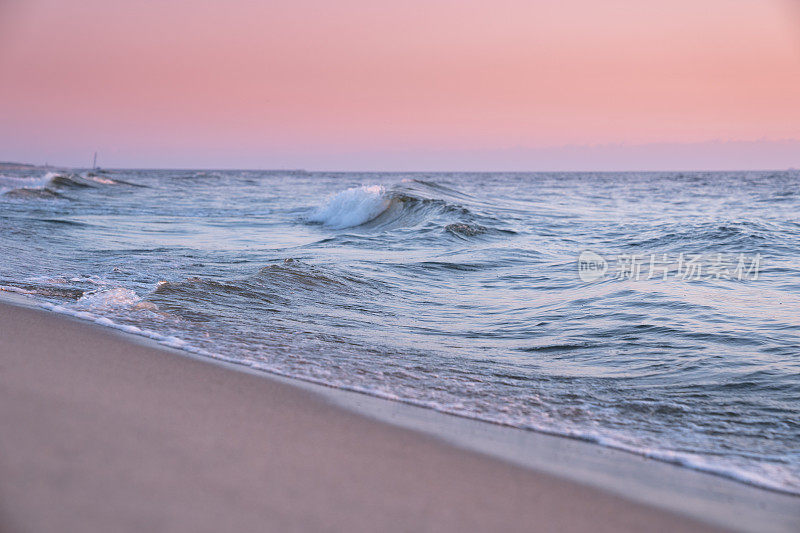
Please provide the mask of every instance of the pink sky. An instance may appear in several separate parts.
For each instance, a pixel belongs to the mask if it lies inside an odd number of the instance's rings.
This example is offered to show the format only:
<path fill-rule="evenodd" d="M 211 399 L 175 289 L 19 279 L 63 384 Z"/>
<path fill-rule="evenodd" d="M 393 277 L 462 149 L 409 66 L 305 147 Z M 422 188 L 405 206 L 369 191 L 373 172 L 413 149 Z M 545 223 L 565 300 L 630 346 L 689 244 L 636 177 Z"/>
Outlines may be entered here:
<path fill-rule="evenodd" d="M 800 11 L 797 0 L 603 0 L 538 0 L 377 2 L 372 0 L 265 2 L 241 0 L 226 1 L 0 0 L 0 158 L 85 166 L 96 148 L 105 166 L 138 166 L 341 169 L 478 169 L 621 168 L 764 167 L 800 166 L 800 131 Z M 697 160 L 692 143 L 711 142 L 714 157 Z M 750 159 L 741 160 L 741 143 L 746 140 Z"/>

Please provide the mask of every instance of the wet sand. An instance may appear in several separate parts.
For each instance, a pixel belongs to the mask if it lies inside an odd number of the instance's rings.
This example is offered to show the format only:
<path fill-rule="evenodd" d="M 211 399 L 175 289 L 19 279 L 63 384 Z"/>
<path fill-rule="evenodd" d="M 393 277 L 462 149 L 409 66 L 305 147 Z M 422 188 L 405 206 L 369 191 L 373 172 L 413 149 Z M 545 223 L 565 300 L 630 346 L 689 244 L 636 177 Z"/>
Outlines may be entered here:
<path fill-rule="evenodd" d="M 346 530 L 425 531 L 507 530 L 544 531 L 713 531 L 713 527 L 689 517 L 633 501 L 604 490 L 457 447 L 435 437 L 363 416 L 304 388 L 281 380 L 234 370 L 144 343 L 112 330 L 45 311 L 0 302 L 0 531 L 342 531 Z"/>

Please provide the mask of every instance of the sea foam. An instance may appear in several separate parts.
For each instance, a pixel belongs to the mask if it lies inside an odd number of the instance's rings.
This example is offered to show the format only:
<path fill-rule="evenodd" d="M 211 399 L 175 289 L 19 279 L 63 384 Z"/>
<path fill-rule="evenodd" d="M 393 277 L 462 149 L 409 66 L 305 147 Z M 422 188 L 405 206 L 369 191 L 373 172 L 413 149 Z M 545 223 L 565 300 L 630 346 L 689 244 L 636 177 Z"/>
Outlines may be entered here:
<path fill-rule="evenodd" d="M 129 289 L 123 288 L 114 288 L 109 290 L 95 291 L 86 293 L 78 300 L 78 304 L 88 307 L 100 308 L 119 307 L 125 307 L 133 305 L 137 303 L 141 300 L 135 292 Z"/>
<path fill-rule="evenodd" d="M 370 221 L 377 217 L 389 207 L 390 201 L 383 186 L 376 185 L 366 186 L 350 188 L 329 197 L 324 205 L 318 207 L 310 217 L 308 221 L 320 223 L 330 228 L 339 229 L 358 226 Z"/>
<path fill-rule="evenodd" d="M 40 190 L 44 188 L 48 185 L 55 174 L 53 173 L 48 173 L 42 177 L 30 177 L 12 176 L 0 175 L 0 194 L 10 191 L 19 189 Z"/>

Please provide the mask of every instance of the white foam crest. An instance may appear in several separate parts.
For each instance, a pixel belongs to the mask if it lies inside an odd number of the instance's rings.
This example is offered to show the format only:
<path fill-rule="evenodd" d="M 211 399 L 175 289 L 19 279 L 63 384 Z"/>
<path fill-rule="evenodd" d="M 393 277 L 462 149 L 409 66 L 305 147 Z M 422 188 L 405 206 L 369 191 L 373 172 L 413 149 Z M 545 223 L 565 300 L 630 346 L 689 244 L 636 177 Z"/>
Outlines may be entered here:
<path fill-rule="evenodd" d="M 138 304 L 142 299 L 132 290 L 120 287 L 110 289 L 94 291 L 85 293 L 78 301 L 78 305 L 85 307 L 103 309 L 125 307 L 129 307 Z"/>
<path fill-rule="evenodd" d="M 377 185 L 350 188 L 340 192 L 328 198 L 325 204 L 317 208 L 313 214 L 309 217 L 309 221 L 320 223 L 330 228 L 339 229 L 357 226 L 374 219 L 389 207 L 389 200 L 385 193 L 384 187 Z"/>
<path fill-rule="evenodd" d="M 78 176 L 82 179 L 89 182 L 93 182 L 106 185 L 112 185 L 118 183 L 113 180 L 104 176 L 96 174 L 90 171 L 85 172 L 81 172 Z"/>
<path fill-rule="evenodd" d="M 18 189 L 24 189 L 39 190 L 44 189 L 57 174 L 49 172 L 44 177 L 32 177 L 12 176 L 0 175 L 0 193 L 2 193 Z"/>

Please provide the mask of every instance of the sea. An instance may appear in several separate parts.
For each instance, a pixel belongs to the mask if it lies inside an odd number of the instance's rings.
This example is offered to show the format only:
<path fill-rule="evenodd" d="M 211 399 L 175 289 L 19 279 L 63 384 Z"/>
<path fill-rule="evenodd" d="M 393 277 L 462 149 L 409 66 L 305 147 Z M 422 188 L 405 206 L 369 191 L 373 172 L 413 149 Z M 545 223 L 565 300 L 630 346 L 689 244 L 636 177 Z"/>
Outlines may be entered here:
<path fill-rule="evenodd" d="M 41 307 L 152 338 L 168 346 L 277 374 L 503 425 L 584 440 L 775 490 L 800 495 L 800 172 L 466 173 L 369 173 L 223 170 L 33 170 L 0 170 L 0 289 L 25 294 Z"/>

